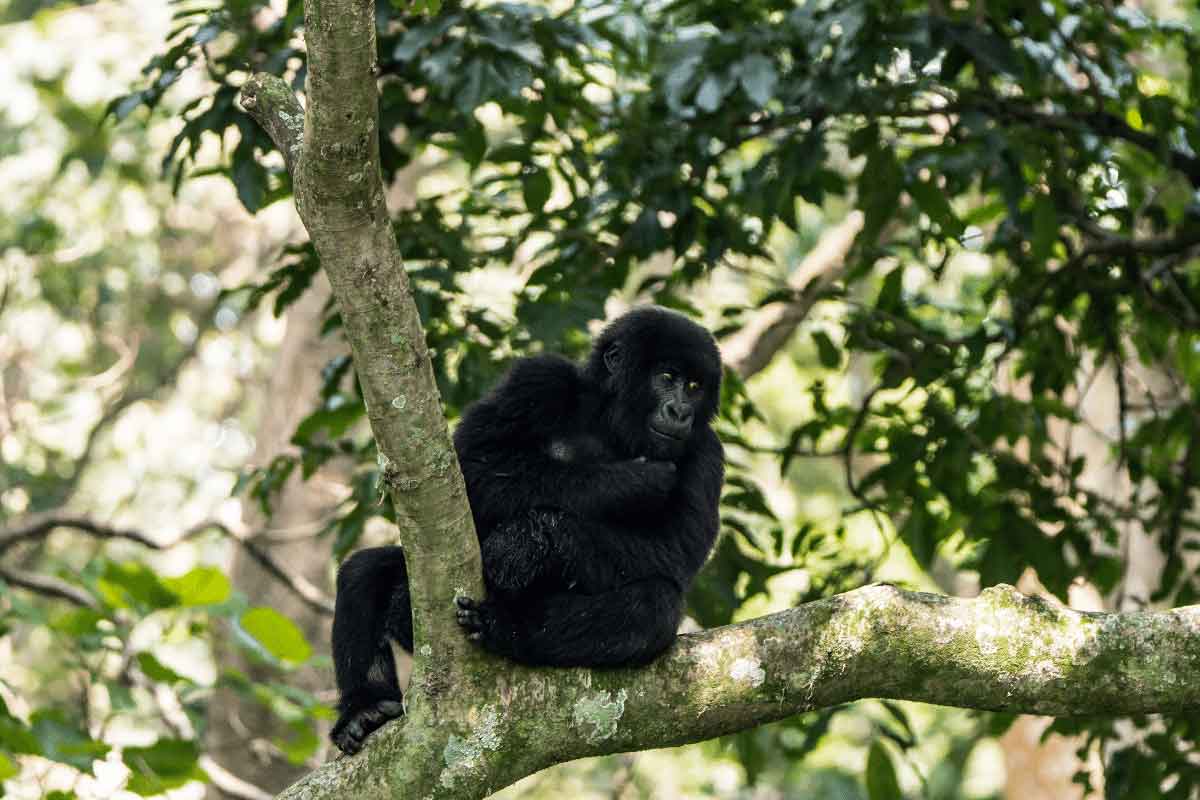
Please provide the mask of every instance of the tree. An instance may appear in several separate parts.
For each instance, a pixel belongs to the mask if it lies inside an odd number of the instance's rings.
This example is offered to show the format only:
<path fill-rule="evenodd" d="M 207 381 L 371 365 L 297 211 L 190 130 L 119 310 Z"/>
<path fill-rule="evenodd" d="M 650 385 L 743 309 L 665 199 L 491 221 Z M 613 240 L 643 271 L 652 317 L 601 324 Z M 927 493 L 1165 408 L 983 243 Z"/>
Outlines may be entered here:
<path fill-rule="evenodd" d="M 119 120 L 159 101 L 191 64 L 204 66 L 213 91 L 189 104 L 166 164 L 181 181 L 214 131 L 234 143 L 220 165 L 251 212 L 293 191 L 314 249 L 296 248 L 264 283 L 228 294 L 248 308 L 272 292 L 284 307 L 324 268 L 338 298 L 326 328 L 344 331 L 354 354 L 329 366 L 319 407 L 296 430 L 297 452 L 245 477 L 240 489 L 267 503 L 295 468 L 307 473 L 340 452 L 360 460 L 352 498 L 330 528 L 340 558 L 375 515 L 395 522 L 412 561 L 418 650 L 408 713 L 360 756 L 321 767 L 288 796 L 372 795 L 400 791 L 475 797 L 559 760 L 708 738 L 788 717 L 800 744 L 772 730 L 730 739 L 750 772 L 768 755 L 802 758 L 841 703 L 869 695 L 1065 717 L 1054 725 L 1105 755 L 1107 793 L 1127 797 L 1190 796 L 1200 778 L 1182 750 L 1196 741 L 1195 695 L 1182 677 L 1195 667 L 1194 609 L 1086 616 L 1003 589 L 1029 567 L 1054 596 L 1084 580 L 1122 606 L 1126 543 L 1137 534 L 1157 543 L 1167 564 L 1154 594 L 1138 602 L 1182 606 L 1195 601 L 1196 369 L 1200 42 L 1187 25 L 1110 4 L 995 2 L 948 4 L 843 0 L 797 6 L 788 2 L 579 3 L 555 15 L 534 4 L 381 6 L 326 0 L 275 15 L 257 4 L 232 0 L 218 9 L 183 9 L 166 51 L 148 65 L 146 84 L 109 107 Z M 720 426 L 732 458 L 721 545 L 689 600 L 691 615 L 710 631 L 685 636 L 661 661 L 642 671 L 532 671 L 481 657 L 453 629 L 452 594 L 479 591 L 478 558 L 444 424 L 498 375 L 511 356 L 545 347 L 578 353 L 584 328 L 613 297 L 651 299 L 694 312 L 708 306 L 732 368 Z M 770 457 L 789 481 L 841 482 L 853 506 L 832 523 L 781 514 L 750 467 Z M 935 576 L 971 574 L 990 589 L 967 601 L 872 584 L 898 550 Z M 1113 383 L 1113 428 L 1095 430 L 1120 481 L 1098 482 L 1073 444 L 1075 431 L 1096 427 L 1083 406 L 1098 375 Z M 513 263 L 523 278 L 511 315 L 472 299 L 461 282 L 481 266 Z M 767 580 L 800 565 L 809 577 L 792 611 L 722 628 L 767 593 Z M 868 760 L 867 787 L 874 798 L 895 795 L 891 756 L 912 746 L 902 710 Z M 821 378 L 774 408 L 736 377 L 799 366 Z M 384 199 L 398 171 L 437 163 L 452 177 L 393 214 Z M 695 300 L 719 281 L 739 287 L 734 299 Z M 853 545 L 864 531 L 885 541 L 870 554 Z M 375 438 L 346 436 L 365 415 Z M 1118 731 L 1108 714 L 1139 715 Z M 238 91 L 261 131 L 235 107 Z"/>
<path fill-rule="evenodd" d="M 293 787 L 285 796 L 420 794 L 478 797 L 548 764 L 587 755 L 693 741 L 863 696 L 898 697 L 992 709 L 1064 715 L 1109 712 L 1140 714 L 1196 705 L 1196 697 L 1177 677 L 1198 665 L 1193 627 L 1200 610 L 1087 617 L 1020 596 L 1006 588 L 988 590 L 975 601 L 954 601 L 877 585 L 759 620 L 689 636 L 647 670 L 610 672 L 529 670 L 486 661 L 457 637 L 450 613 L 455 593 L 480 590 L 477 551 L 447 435 L 420 319 L 395 241 L 378 168 L 377 101 L 373 75 L 375 19 L 370 6 L 327 0 L 307 6 L 307 109 L 301 110 L 288 84 L 258 74 L 242 88 L 242 103 L 268 131 L 288 163 L 302 215 L 338 299 L 401 534 L 410 557 L 417 653 L 407 712 L 364 757 L 336 762 Z M 863 191 L 868 236 L 877 237 L 893 203 L 905 187 L 943 232 L 963 228 L 938 187 L 928 177 L 905 175 L 894 153 L 866 141 L 863 180 L 891 184 L 883 193 Z M 1140 240 L 1111 233 L 1080 211 L 1078 223 L 1091 237 L 1043 280 L 1050 285 L 1100 256 L 1186 255 L 1200 240 L 1191 226 L 1169 236 Z M 877 305 L 898 318 L 892 332 L 911 336 L 909 353 L 897 352 L 882 389 L 923 368 L 915 359 L 951 358 L 961 344 L 943 335 L 930 336 L 904 318 L 899 269 L 886 279 Z M 988 97 L 951 98 L 922 110 L 892 112 L 901 117 L 976 115 L 1059 130 L 1077 123 L 1023 99 L 1007 102 Z M 975 58 L 982 82 L 990 71 L 1017 72 L 1012 50 L 987 51 L 1001 42 L 985 32 L 944 20 L 960 50 L 938 58 Z M 1060 241 L 1054 187 L 1032 199 L 1033 255 L 1044 263 Z M 778 78 L 775 64 L 762 56 L 740 62 L 739 79 L 750 100 L 770 100 Z M 691 75 L 670 74 L 667 89 L 694 90 L 697 107 L 715 112 L 728 89 L 712 74 L 693 88 Z M 1097 125 L 1137 145 L 1163 147 L 1118 118 L 1100 117 Z M 1166 163 L 1200 185 L 1190 154 L 1166 148 Z M 534 214 L 550 195 L 526 179 L 525 195 Z M 1056 380 L 1044 370 L 1032 370 L 1034 384 Z M 836 23 L 843 27 L 865 21 L 849 17 Z M 1180 288 L 1184 314 L 1192 301 Z"/>

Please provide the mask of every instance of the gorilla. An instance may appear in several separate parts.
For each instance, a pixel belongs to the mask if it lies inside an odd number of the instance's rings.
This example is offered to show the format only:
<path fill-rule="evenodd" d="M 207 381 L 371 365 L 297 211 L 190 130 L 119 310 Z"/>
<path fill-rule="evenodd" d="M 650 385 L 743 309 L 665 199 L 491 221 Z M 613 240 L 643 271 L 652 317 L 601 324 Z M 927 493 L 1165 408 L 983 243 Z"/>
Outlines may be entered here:
<path fill-rule="evenodd" d="M 489 395 L 467 409 L 453 436 L 479 540 L 487 599 L 457 598 L 457 619 L 468 638 L 490 652 L 530 665 L 609 667 L 646 664 L 671 645 L 684 612 L 684 595 L 711 550 L 718 531 L 718 505 L 724 470 L 722 446 L 710 426 L 720 397 L 721 359 L 711 333 L 681 315 L 658 307 L 640 307 L 612 322 L 598 337 L 583 365 L 553 354 L 520 359 Z M 400 547 L 379 547 L 356 552 L 339 569 L 331 646 L 341 703 L 331 739 L 346 754 L 358 753 L 369 733 L 404 712 L 391 643 L 411 653 L 414 644 L 404 555 Z"/>

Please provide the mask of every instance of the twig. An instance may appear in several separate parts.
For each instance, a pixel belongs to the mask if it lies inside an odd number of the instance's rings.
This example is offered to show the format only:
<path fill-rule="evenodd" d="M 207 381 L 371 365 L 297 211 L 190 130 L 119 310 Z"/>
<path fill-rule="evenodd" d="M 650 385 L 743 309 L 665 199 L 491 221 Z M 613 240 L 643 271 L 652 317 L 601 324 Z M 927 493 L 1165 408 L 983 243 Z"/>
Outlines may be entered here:
<path fill-rule="evenodd" d="M 154 386 L 140 390 L 134 390 L 128 387 L 109 408 L 105 409 L 100 418 L 88 433 L 83 450 L 72 466 L 70 474 L 65 478 L 59 497 L 64 501 L 72 495 L 92 457 L 93 452 L 101 434 L 119 419 L 125 410 L 140 401 L 149 399 L 157 389 L 174 381 L 184 366 L 197 354 L 200 338 L 199 333 L 180 356 L 162 372 Z M 213 309 L 210 309 L 206 318 L 211 318 Z"/>

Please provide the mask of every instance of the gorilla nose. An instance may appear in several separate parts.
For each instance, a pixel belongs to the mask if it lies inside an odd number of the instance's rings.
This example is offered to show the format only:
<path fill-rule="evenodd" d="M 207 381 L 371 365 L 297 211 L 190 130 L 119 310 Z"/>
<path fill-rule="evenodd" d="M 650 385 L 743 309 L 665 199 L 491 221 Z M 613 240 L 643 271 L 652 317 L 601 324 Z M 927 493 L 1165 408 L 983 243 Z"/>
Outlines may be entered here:
<path fill-rule="evenodd" d="M 669 401 L 664 405 L 664 410 L 666 418 L 671 424 L 682 428 L 691 424 L 693 416 L 693 412 L 690 406 L 673 401 Z"/>

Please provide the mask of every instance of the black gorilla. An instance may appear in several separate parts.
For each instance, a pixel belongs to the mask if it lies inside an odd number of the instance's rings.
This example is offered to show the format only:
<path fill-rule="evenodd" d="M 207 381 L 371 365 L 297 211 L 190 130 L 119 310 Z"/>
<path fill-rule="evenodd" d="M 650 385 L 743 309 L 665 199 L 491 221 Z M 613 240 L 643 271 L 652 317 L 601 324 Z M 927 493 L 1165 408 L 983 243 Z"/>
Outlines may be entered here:
<path fill-rule="evenodd" d="M 469 637 L 488 650 L 526 664 L 570 666 L 615 666 L 647 663 L 671 644 L 682 616 L 684 594 L 709 553 L 718 530 L 718 502 L 723 476 L 723 450 L 710 426 L 719 398 L 721 364 L 715 341 L 706 330 L 678 314 L 653 306 L 629 312 L 604 329 L 583 366 L 551 354 L 519 360 L 491 394 L 467 410 L 454 437 L 480 542 L 487 601 L 459 598 L 458 620 Z M 407 578 L 400 547 L 360 550 L 339 571 L 332 645 L 341 702 L 332 740 L 344 753 L 358 752 L 368 734 L 403 710 L 389 639 L 411 653 L 413 644 Z"/>

